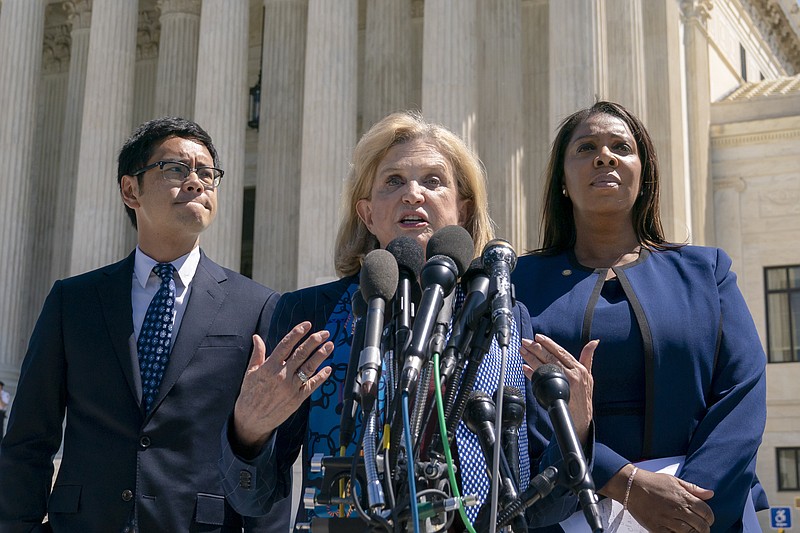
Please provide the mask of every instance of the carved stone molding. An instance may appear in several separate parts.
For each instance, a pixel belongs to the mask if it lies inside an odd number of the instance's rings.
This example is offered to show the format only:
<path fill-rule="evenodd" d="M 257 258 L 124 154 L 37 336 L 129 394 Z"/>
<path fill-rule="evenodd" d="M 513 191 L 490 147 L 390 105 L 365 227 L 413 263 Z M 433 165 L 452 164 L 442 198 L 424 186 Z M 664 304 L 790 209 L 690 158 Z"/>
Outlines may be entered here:
<path fill-rule="evenodd" d="M 158 57 L 158 50 L 160 31 L 159 17 L 156 10 L 139 11 L 139 19 L 137 35 L 137 59 L 152 59 Z"/>
<path fill-rule="evenodd" d="M 46 27 L 44 31 L 43 57 L 42 68 L 45 73 L 53 73 L 66 71 L 69 66 L 71 38 L 69 25 L 65 24 L 51 27 Z"/>
<path fill-rule="evenodd" d="M 92 0 L 75 0 L 62 3 L 62 9 L 66 12 L 67 20 L 73 30 L 89 28 L 91 24 L 91 16 Z"/>
<path fill-rule="evenodd" d="M 768 42 L 785 69 L 791 74 L 800 73 L 800 36 L 793 30 L 792 25 L 780 5 L 774 0 L 740 0 L 741 5 L 750 15 L 757 29 Z"/>
<path fill-rule="evenodd" d="M 199 16 L 201 12 L 201 4 L 200 0 L 158 0 L 156 4 L 156 10 L 162 15 L 172 13 L 181 13 L 198 15 Z"/>
<path fill-rule="evenodd" d="M 715 178 L 713 182 L 715 190 L 732 189 L 738 193 L 742 193 L 746 190 L 747 186 L 746 181 L 742 177 L 738 177 L 718 178 L 720 179 Z"/>
<path fill-rule="evenodd" d="M 758 133 L 754 134 L 728 135 L 721 137 L 712 137 L 711 144 L 714 147 L 726 147 L 750 144 L 760 144 L 769 143 L 775 141 L 788 140 L 800 138 L 800 130 L 788 130 Z"/>
<path fill-rule="evenodd" d="M 712 0 L 681 0 L 681 4 L 680 4 L 683 22 L 686 23 L 694 22 L 705 28 L 708 20 L 710 17 L 710 13 L 713 8 L 713 4 Z"/>
<path fill-rule="evenodd" d="M 765 192 L 762 192 L 759 196 L 759 213 L 762 218 L 797 215 L 800 214 L 800 189 L 782 189 Z"/>
<path fill-rule="evenodd" d="M 424 0 L 412 0 L 411 5 L 411 18 L 414 19 L 422 18 L 424 15 Z"/>

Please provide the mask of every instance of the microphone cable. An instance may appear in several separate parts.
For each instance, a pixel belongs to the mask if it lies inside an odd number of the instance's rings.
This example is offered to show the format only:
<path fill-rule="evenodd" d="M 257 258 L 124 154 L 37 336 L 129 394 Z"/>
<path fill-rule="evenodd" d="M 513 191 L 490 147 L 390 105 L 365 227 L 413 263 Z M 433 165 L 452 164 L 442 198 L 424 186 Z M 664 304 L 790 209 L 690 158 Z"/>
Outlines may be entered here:
<path fill-rule="evenodd" d="M 405 440 L 408 477 L 409 505 L 411 509 L 414 533 L 420 533 L 419 528 L 419 515 L 417 507 L 416 482 L 414 461 L 413 456 L 413 450 L 409 417 L 409 390 L 402 390 L 401 406 L 403 423 L 403 433 Z"/>
<path fill-rule="evenodd" d="M 447 431 L 445 416 L 443 406 L 439 367 L 439 353 L 433 352 L 434 368 L 434 391 L 436 408 L 441 435 L 441 444 L 447 464 L 447 470 L 453 496 L 458 502 L 458 511 L 467 530 L 471 533 L 476 533 L 464 509 L 464 502 L 460 494 L 455 475 L 455 470 L 452 459 Z"/>
<path fill-rule="evenodd" d="M 362 507 L 356 490 L 357 480 L 357 459 L 363 450 L 363 441 L 365 433 L 362 431 L 351 465 L 350 478 L 350 487 L 353 506 L 360 518 L 368 524 L 374 527 L 380 527 L 388 533 L 393 533 L 393 529 L 390 523 L 384 517 L 379 514 L 368 514 Z M 362 489 L 366 492 L 366 486 Z"/>

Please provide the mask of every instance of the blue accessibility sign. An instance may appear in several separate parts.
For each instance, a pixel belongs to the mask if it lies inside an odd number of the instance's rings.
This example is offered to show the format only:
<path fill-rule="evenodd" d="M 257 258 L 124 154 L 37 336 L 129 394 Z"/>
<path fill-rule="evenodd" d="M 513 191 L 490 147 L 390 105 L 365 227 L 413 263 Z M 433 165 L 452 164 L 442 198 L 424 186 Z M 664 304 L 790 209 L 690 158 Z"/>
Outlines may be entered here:
<path fill-rule="evenodd" d="M 771 529 L 788 529 L 792 527 L 791 511 L 791 507 L 770 507 L 770 513 Z"/>

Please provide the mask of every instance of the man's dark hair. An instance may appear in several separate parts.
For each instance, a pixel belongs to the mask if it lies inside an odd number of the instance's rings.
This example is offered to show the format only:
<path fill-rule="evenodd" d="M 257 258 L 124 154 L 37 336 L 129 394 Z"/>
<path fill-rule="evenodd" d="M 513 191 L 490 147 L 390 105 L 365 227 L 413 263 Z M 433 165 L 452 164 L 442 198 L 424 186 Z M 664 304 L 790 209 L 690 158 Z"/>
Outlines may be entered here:
<path fill-rule="evenodd" d="M 5 385 L 4 382 L 0 381 L 0 387 L 3 387 L 3 389 Z"/>
<path fill-rule="evenodd" d="M 138 127 L 123 145 L 119 153 L 118 162 L 117 180 L 120 187 L 122 176 L 129 175 L 146 166 L 155 148 L 165 140 L 172 137 L 178 137 L 191 140 L 204 145 L 208 150 L 212 158 L 215 167 L 220 167 L 218 155 L 211 138 L 206 131 L 193 121 L 177 117 L 163 117 L 146 122 Z M 125 209 L 134 227 L 137 228 L 135 211 L 126 205 Z M 141 174 L 136 178 L 141 187 L 143 178 Z"/>

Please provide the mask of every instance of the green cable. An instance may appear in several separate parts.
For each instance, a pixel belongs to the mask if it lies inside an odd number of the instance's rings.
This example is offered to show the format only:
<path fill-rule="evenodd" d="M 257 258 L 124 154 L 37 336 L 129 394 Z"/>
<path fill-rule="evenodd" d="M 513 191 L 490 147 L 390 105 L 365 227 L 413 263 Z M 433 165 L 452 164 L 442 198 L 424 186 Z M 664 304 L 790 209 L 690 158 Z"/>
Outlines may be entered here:
<path fill-rule="evenodd" d="M 458 509 L 463 522 L 470 533 L 476 533 L 469 519 L 466 514 L 456 481 L 454 468 L 451 455 L 444 413 L 443 400 L 441 390 L 439 367 L 439 353 L 433 352 L 434 370 L 435 397 L 440 430 L 442 437 L 443 448 L 448 468 L 448 475 L 452 489 L 453 494 L 458 503 Z"/>

